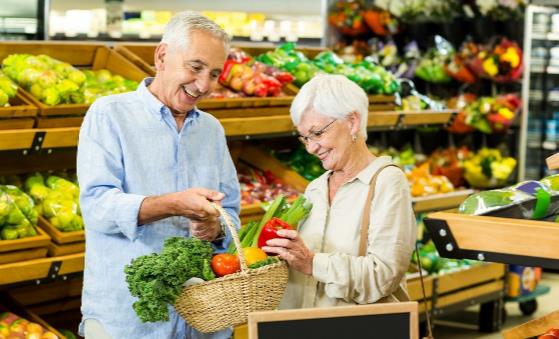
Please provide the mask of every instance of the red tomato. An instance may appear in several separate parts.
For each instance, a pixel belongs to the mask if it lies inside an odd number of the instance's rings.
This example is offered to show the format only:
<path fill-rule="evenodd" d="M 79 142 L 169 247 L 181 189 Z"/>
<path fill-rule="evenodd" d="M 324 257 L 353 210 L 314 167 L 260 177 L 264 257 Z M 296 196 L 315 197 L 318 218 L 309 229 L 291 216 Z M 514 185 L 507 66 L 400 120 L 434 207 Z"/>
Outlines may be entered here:
<path fill-rule="evenodd" d="M 237 272 L 240 270 L 240 264 L 237 256 L 230 254 L 225 253 L 219 254 L 214 256 L 211 261 L 211 267 L 215 274 L 219 277 Z"/>
<path fill-rule="evenodd" d="M 539 336 L 538 339 L 559 339 L 555 336 L 550 334 L 546 334 Z"/>
<path fill-rule="evenodd" d="M 559 329 L 557 328 L 553 328 L 549 330 L 544 334 L 546 334 L 556 336 L 558 339 L 559 337 Z"/>

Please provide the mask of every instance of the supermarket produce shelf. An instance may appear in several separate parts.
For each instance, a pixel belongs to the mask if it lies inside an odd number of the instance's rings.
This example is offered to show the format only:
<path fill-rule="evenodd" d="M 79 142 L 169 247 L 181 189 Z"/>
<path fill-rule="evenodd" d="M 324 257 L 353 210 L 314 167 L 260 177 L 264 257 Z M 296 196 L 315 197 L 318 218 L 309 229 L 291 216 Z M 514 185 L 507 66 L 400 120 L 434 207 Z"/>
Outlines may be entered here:
<path fill-rule="evenodd" d="M 63 279 L 67 275 L 82 272 L 84 267 L 84 253 L 78 253 L 65 256 L 51 257 L 18 262 L 0 265 L 0 285 L 5 285 L 14 284 L 31 281 L 35 281 L 38 285 L 44 280 L 55 280 L 59 278 Z"/>
<path fill-rule="evenodd" d="M 0 131 L 0 151 L 22 150 L 32 152 L 37 152 L 43 149 L 48 149 L 66 147 L 76 147 L 79 133 L 79 127 L 70 127 L 68 128 L 32 129 L 10 130 L 4 130 Z"/>
<path fill-rule="evenodd" d="M 443 110 L 439 111 L 429 110 L 424 110 L 420 111 L 377 111 L 369 112 L 368 127 L 376 129 L 381 128 L 386 128 L 390 129 L 403 128 L 415 126 L 431 125 L 436 124 L 449 124 L 457 113 L 457 110 Z"/>
<path fill-rule="evenodd" d="M 474 191 L 470 189 L 465 189 L 463 190 L 458 190 L 453 192 L 438 194 L 430 195 L 422 197 L 416 197 L 412 199 L 413 207 L 416 213 L 431 211 L 446 210 L 446 209 L 455 208 L 461 204 L 468 196 L 474 193 Z"/>
<path fill-rule="evenodd" d="M 24 150 L 35 152 L 45 149 L 76 147 L 79 133 L 79 127 L 66 127 L 62 128 L 0 130 L 0 151 Z M 223 118 L 219 120 L 224 128 L 227 136 L 231 137 L 240 136 L 252 136 L 278 134 L 293 134 L 295 130 L 289 115 L 277 115 L 273 116 L 246 117 L 240 118 Z M 403 111 L 371 112 L 369 116 L 368 127 L 379 128 L 393 128 L 435 124 L 447 124 L 456 112 L 451 110 L 438 111 Z"/>
<path fill-rule="evenodd" d="M 494 262 L 510 263 L 528 266 L 538 266 L 555 269 L 559 269 L 559 252 L 556 245 L 559 241 L 559 224 L 551 222 L 483 216 L 460 215 L 455 213 L 437 212 L 429 215 L 423 220 L 441 256 L 451 258 L 462 258 Z"/>

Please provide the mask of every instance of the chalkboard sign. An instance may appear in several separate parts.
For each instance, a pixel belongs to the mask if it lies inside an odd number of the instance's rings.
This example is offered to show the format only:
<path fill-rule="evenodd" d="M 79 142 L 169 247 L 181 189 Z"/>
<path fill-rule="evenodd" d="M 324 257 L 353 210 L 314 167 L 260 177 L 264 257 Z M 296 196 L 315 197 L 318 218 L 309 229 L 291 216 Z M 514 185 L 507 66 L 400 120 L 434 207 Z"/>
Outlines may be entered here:
<path fill-rule="evenodd" d="M 418 339 L 418 306 L 417 302 L 365 305 L 276 311 L 259 312 L 249 313 L 248 320 L 249 339 L 331 339 L 352 338 L 383 339 L 387 338 L 396 339 Z"/>

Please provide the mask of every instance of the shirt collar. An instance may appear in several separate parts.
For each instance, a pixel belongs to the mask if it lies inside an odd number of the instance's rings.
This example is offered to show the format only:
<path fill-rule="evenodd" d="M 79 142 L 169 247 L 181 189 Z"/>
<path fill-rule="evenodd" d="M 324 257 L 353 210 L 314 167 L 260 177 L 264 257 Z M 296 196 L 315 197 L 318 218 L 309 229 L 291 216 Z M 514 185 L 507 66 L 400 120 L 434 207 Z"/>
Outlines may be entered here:
<path fill-rule="evenodd" d="M 171 114 L 170 109 L 161 102 L 148 88 L 154 79 L 153 77 L 147 77 L 140 83 L 136 91 L 146 105 L 148 111 L 155 115 L 159 120 L 163 119 L 163 115 L 166 113 Z M 200 112 L 198 110 L 195 106 L 189 113 L 187 117 L 187 121 L 191 120 L 200 116 Z"/>
<path fill-rule="evenodd" d="M 360 172 L 359 172 L 355 178 L 365 184 L 365 185 L 369 185 L 372 178 L 375 173 L 382 167 L 389 164 L 392 164 L 392 160 L 390 156 L 380 156 L 374 160 L 365 168 Z"/>
<path fill-rule="evenodd" d="M 358 180 L 364 184 L 369 185 L 372 178 L 375 173 L 383 166 L 393 163 L 391 157 L 387 156 L 380 156 L 374 160 L 365 168 L 360 172 L 352 179 L 347 182 L 352 182 Z M 309 188 L 309 190 L 320 190 L 325 189 L 327 192 L 328 183 L 328 179 L 332 172 L 330 169 L 329 171 L 325 172 L 322 176 L 317 179 L 317 184 Z"/>

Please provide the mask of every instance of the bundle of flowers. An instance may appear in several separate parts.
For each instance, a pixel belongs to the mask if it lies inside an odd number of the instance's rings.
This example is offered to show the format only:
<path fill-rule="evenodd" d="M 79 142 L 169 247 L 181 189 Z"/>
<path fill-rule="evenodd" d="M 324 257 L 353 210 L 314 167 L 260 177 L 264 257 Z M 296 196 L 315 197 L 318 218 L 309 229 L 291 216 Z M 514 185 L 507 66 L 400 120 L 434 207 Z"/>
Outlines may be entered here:
<path fill-rule="evenodd" d="M 493 47 L 485 49 L 481 49 L 474 58 L 470 59 L 468 65 L 474 73 L 480 77 L 491 79 L 493 81 L 502 83 L 515 81 L 521 76 L 523 67 L 523 55 L 522 51 L 516 42 L 503 38 L 499 42 L 495 43 Z"/>

